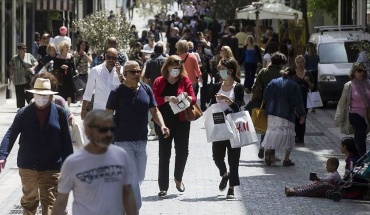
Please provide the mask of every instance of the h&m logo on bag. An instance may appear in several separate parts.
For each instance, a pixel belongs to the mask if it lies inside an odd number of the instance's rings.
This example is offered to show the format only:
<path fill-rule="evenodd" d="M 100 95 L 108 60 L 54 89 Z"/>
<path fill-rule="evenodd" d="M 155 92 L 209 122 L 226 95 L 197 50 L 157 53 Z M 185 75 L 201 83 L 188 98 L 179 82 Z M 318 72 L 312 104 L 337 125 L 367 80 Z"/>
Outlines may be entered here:
<path fill-rule="evenodd" d="M 221 112 L 217 112 L 219 113 L 213 113 L 213 118 L 214 124 L 220 124 L 225 123 L 225 121 L 224 114 Z"/>
<path fill-rule="evenodd" d="M 248 122 L 237 122 L 235 123 L 236 129 L 240 132 L 238 133 L 245 132 L 249 131 L 249 127 Z"/>

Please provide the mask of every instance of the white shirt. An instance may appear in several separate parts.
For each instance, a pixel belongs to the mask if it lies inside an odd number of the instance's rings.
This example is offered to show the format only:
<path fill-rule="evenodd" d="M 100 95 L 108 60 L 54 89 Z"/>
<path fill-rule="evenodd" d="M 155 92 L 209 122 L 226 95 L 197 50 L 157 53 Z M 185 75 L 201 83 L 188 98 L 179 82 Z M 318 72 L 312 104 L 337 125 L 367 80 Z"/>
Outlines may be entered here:
<path fill-rule="evenodd" d="M 152 49 L 149 45 L 150 44 L 146 44 L 143 46 L 143 50 L 154 52 L 154 48 L 156 44 L 154 42 L 153 47 Z"/>
<path fill-rule="evenodd" d="M 58 51 L 59 49 L 59 44 L 63 41 L 67 41 L 71 47 L 71 39 L 67 36 L 56 36 L 53 40 L 54 43 Z"/>
<path fill-rule="evenodd" d="M 83 100 L 90 101 L 95 90 L 94 102 L 93 105 L 93 109 L 97 109 L 104 110 L 106 109 L 106 105 L 110 92 L 115 89 L 120 85 L 120 80 L 115 68 L 115 66 L 110 73 L 106 67 L 105 62 L 92 68 L 89 74 L 87 83 L 83 98 Z M 121 67 L 120 75 L 122 73 L 123 67 Z"/>
<path fill-rule="evenodd" d="M 115 215 L 123 215 L 123 186 L 133 184 L 137 179 L 133 171 L 133 165 L 129 158 L 128 154 L 120 147 L 114 145 L 110 145 L 105 153 L 101 154 L 93 154 L 88 152 L 84 148 L 69 156 L 63 164 L 58 189 L 58 193 L 69 194 L 73 189 L 73 195 L 74 199 L 73 204 L 73 214 L 80 215 L 100 215 L 104 214 Z"/>
<path fill-rule="evenodd" d="M 185 10 L 185 14 L 186 16 L 190 16 L 190 17 L 194 16 L 195 11 L 195 7 L 193 5 L 189 5 L 187 6 L 186 6 Z"/>
<path fill-rule="evenodd" d="M 235 99 L 234 88 L 236 84 L 234 82 L 234 84 L 230 91 L 226 91 L 228 92 L 222 90 L 222 86 L 220 89 L 218 93 L 224 95 L 228 97 L 232 100 L 235 101 Z M 218 100 L 217 102 L 219 103 L 222 110 L 225 111 L 227 110 L 232 111 L 232 110 L 225 100 Z"/>

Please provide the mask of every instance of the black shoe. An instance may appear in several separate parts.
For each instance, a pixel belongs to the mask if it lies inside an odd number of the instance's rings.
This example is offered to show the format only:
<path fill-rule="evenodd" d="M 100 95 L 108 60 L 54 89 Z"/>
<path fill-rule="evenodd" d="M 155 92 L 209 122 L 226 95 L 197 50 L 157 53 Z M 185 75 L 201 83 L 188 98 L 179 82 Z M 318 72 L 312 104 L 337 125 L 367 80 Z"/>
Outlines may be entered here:
<path fill-rule="evenodd" d="M 259 149 L 258 156 L 261 160 L 262 159 L 264 158 L 264 148 L 262 147 Z"/>
<path fill-rule="evenodd" d="M 180 186 L 177 186 L 177 182 L 178 182 L 175 178 L 176 187 L 179 192 L 184 192 L 185 191 L 185 187 L 183 183 L 181 182 Z"/>
<path fill-rule="evenodd" d="M 219 189 L 220 191 L 224 191 L 225 190 L 229 179 L 229 175 L 225 176 L 223 176 L 221 181 L 219 185 Z"/>
<path fill-rule="evenodd" d="M 167 195 L 167 191 L 160 191 L 158 194 L 159 197 L 163 197 Z"/>
<path fill-rule="evenodd" d="M 284 160 L 283 162 L 283 166 L 288 167 L 293 166 L 296 164 L 290 160 Z"/>
<path fill-rule="evenodd" d="M 235 198 L 234 193 L 234 189 L 229 188 L 226 196 L 226 199 L 234 199 Z"/>

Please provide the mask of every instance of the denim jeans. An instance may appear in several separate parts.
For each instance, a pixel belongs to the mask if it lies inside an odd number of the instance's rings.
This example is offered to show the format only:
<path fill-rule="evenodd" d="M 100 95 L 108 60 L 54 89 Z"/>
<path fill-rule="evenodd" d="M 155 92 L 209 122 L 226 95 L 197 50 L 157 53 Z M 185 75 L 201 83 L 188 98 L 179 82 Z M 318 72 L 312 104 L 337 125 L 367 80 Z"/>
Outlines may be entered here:
<path fill-rule="evenodd" d="M 132 184 L 132 188 L 135 196 L 135 199 L 138 212 L 139 211 L 142 205 L 140 186 L 143 181 L 145 177 L 146 166 L 147 162 L 147 152 L 146 150 L 147 140 L 143 140 L 139 141 L 129 141 L 115 142 L 116 145 L 123 148 L 128 154 L 136 169 L 135 176 L 137 177 L 138 181 L 137 183 Z"/>
<path fill-rule="evenodd" d="M 21 204 L 23 208 L 23 214 L 28 215 L 32 215 L 37 214 L 37 208 L 40 200 L 41 201 L 42 211 L 42 215 L 50 215 L 56 198 L 57 193 L 58 179 L 60 174 L 59 171 L 54 170 L 46 171 L 38 171 L 26 169 L 19 168 L 19 174 L 21 179 L 23 195 L 21 199 Z"/>

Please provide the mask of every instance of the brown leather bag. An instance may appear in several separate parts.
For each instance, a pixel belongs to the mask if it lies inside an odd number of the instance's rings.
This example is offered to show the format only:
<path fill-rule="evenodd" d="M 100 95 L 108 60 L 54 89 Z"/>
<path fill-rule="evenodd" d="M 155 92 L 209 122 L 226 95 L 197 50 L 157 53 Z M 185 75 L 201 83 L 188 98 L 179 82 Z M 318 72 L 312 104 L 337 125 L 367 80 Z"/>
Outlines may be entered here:
<path fill-rule="evenodd" d="M 190 105 L 189 107 L 184 110 L 184 117 L 185 121 L 194 121 L 201 117 L 203 114 L 203 113 L 197 103 L 193 104 L 195 105 Z"/>

